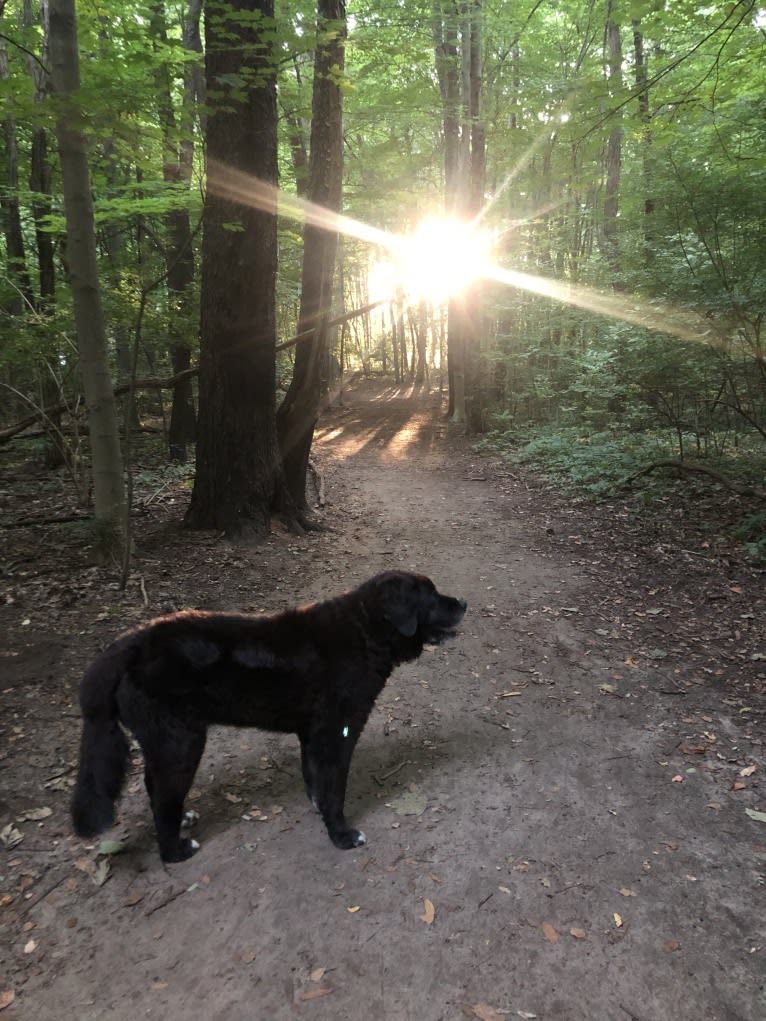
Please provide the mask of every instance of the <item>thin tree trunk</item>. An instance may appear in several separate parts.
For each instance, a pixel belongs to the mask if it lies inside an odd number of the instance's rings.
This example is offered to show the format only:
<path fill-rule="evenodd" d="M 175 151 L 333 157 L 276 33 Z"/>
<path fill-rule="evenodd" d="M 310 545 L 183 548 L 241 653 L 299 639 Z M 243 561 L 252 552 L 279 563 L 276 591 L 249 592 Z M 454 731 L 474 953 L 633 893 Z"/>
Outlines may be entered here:
<path fill-rule="evenodd" d="M 172 209 L 166 214 L 167 237 L 166 255 L 170 334 L 169 344 L 173 374 L 177 375 L 191 365 L 191 346 L 186 332 L 188 319 L 182 314 L 191 301 L 190 293 L 194 280 L 195 267 L 191 225 L 188 206 L 184 205 Z M 179 137 L 172 97 L 170 76 L 166 65 L 160 65 L 156 73 L 157 95 L 164 150 L 163 175 L 165 182 L 188 190 L 191 179 L 193 154 L 192 123 L 183 124 Z M 187 444 L 195 441 L 196 423 L 191 380 L 178 384 L 173 393 L 168 440 L 170 459 L 183 463 L 187 456 Z M 153 9 L 153 29 L 162 44 L 168 43 L 163 0 L 158 0 Z M 185 26 L 184 38 L 192 40 L 199 36 L 199 31 Z M 186 74 L 185 89 L 195 89 L 194 77 Z M 198 5 L 190 14 L 199 20 L 200 13 Z M 189 107 L 188 98 L 184 96 L 183 112 Z M 181 331 L 174 330 L 174 324 L 181 322 Z"/>
<path fill-rule="evenodd" d="M 102 529 L 102 545 L 122 554 L 125 524 L 125 495 L 118 423 L 107 354 L 106 334 L 98 273 L 94 216 L 85 137 L 80 128 L 80 83 L 76 17 L 74 0 L 52 0 L 50 7 L 50 51 L 52 83 L 59 102 L 56 122 L 67 232 L 67 254 L 73 298 L 83 384 L 88 410 L 96 519 Z"/>
<path fill-rule="evenodd" d="M 9 275 L 17 290 L 16 296 L 10 303 L 7 311 L 14 315 L 22 314 L 25 304 L 28 311 L 34 309 L 35 302 L 26 260 L 19 199 L 18 143 L 15 117 L 13 113 L 13 98 L 7 98 L 5 102 L 6 109 L 3 126 L 7 175 L 6 186 L 0 194 L 0 205 L 3 215 L 7 260 Z M 10 76 L 5 39 L 0 37 L 0 79 L 7 80 Z"/>
<path fill-rule="evenodd" d="M 605 256 L 611 271 L 614 289 L 621 289 L 622 283 L 620 278 L 622 270 L 618 231 L 619 196 L 621 176 L 621 157 L 622 125 L 619 113 L 614 113 L 612 127 L 609 134 L 607 145 L 605 196 L 604 205 L 604 224 L 603 229 Z M 607 0 L 606 51 L 610 95 L 614 97 L 621 89 L 621 76 L 622 54 L 620 29 L 613 19 L 613 10 L 614 0 Z"/>
<path fill-rule="evenodd" d="M 279 442 L 288 493 L 304 524 L 308 524 L 305 489 L 309 455 L 320 408 L 322 375 L 327 349 L 327 320 L 332 298 L 332 286 L 338 238 L 337 231 L 306 223 L 304 230 L 301 302 L 298 330 L 314 329 L 314 339 L 298 347 L 291 384 L 277 415 Z M 346 29 L 344 0 L 318 0 L 317 43 L 314 74 L 308 199 L 334 212 L 341 207 L 343 149 L 341 76 L 344 68 Z"/>
<path fill-rule="evenodd" d="M 642 173 L 644 185 L 644 259 L 647 266 L 654 260 L 653 216 L 655 209 L 651 164 L 653 142 L 652 138 L 648 73 L 648 61 L 644 47 L 644 42 L 639 20 L 634 20 L 633 25 L 634 57 L 637 95 L 640 117 L 642 125 Z"/>

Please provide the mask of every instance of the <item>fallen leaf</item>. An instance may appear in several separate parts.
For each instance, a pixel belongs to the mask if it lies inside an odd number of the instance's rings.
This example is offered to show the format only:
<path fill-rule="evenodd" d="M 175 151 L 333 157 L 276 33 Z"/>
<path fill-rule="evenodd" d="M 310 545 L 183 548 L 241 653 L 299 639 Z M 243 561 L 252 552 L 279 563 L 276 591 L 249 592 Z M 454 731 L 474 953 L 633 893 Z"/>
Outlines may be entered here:
<path fill-rule="evenodd" d="M 242 963 L 249 964 L 254 962 L 257 956 L 256 951 L 252 950 L 248 950 L 241 955 L 240 959 Z"/>
<path fill-rule="evenodd" d="M 619 928 L 623 926 L 623 919 L 619 913 L 613 913 L 613 917 L 615 925 Z"/>
<path fill-rule="evenodd" d="M 750 765 L 740 770 L 739 777 L 748 777 L 754 774 L 756 770 L 756 765 Z"/>
<path fill-rule="evenodd" d="M 36 809 L 32 809 L 25 812 L 19 817 L 19 821 L 39 821 L 49 817 L 52 815 L 53 811 L 49 806 Z"/>
<path fill-rule="evenodd" d="M 347 908 L 347 912 L 350 913 L 355 913 L 359 911 L 360 910 L 360 906 L 358 905 L 354 905 L 356 906 L 351 906 Z"/>
<path fill-rule="evenodd" d="M 625 887 L 621 887 L 619 891 L 622 896 L 627 897 L 634 897 L 638 895 L 630 889 Z"/>
<path fill-rule="evenodd" d="M 501 884 L 498 888 L 500 891 L 506 894 L 511 894 L 511 890 L 507 887 Z"/>
<path fill-rule="evenodd" d="M 427 898 L 424 898 L 424 912 L 420 917 L 427 925 L 431 925 L 433 923 L 435 916 L 435 909 L 431 900 Z"/>
<path fill-rule="evenodd" d="M 501 1014 L 490 1005 L 482 1003 L 478 1003 L 470 1008 L 472 1014 L 481 1021 L 506 1021 Z"/>
<path fill-rule="evenodd" d="M 31 954 L 37 949 L 37 944 L 35 940 L 29 940 L 25 945 L 23 949 L 23 953 L 27 955 Z"/>
<path fill-rule="evenodd" d="M 103 858 L 98 863 L 91 877 L 95 885 L 101 886 L 106 882 L 110 875 L 110 864 L 108 858 Z"/>
<path fill-rule="evenodd" d="M 559 936 L 553 925 L 545 921 L 542 925 L 542 930 L 546 938 L 550 943 L 555 944 L 559 942 Z"/>
<path fill-rule="evenodd" d="M 735 792 L 747 789 L 747 785 L 739 781 L 735 781 L 731 786 L 731 790 Z"/>
<path fill-rule="evenodd" d="M 300 1001 L 304 1002 L 312 1000 L 316 998 L 324 996 L 333 992 L 332 987 L 321 987 L 303 994 L 299 997 Z"/>
<path fill-rule="evenodd" d="M 665 942 L 663 948 L 664 952 L 669 953 L 674 952 L 679 950 L 681 946 L 680 942 L 673 940 L 669 940 Z"/>
<path fill-rule="evenodd" d="M 425 795 L 417 790 L 408 790 L 398 797 L 394 799 L 389 803 L 398 816 L 420 816 L 425 812 L 427 805 L 427 799 Z"/>
<path fill-rule="evenodd" d="M 136 905 L 142 901 L 144 897 L 144 893 L 134 893 L 127 898 L 123 903 L 123 907 L 131 907 Z"/>
<path fill-rule="evenodd" d="M 747 808 L 745 811 L 748 816 L 755 821 L 758 821 L 766 823 L 766 813 Z"/>
<path fill-rule="evenodd" d="M 0 844 L 6 848 L 11 849 L 16 846 L 24 839 L 24 835 L 16 828 L 12 824 L 8 824 L 0 830 Z"/>
<path fill-rule="evenodd" d="M 115 840 L 104 840 L 99 843 L 97 854 L 109 856 L 118 854 L 125 850 L 127 844 L 125 841 Z"/>
<path fill-rule="evenodd" d="M 2 990 L 0 993 L 0 1010 L 3 1010 L 12 1004 L 15 999 L 15 990 Z"/>
<path fill-rule="evenodd" d="M 577 939 L 586 939 L 586 934 L 584 930 L 580 928 L 574 928 L 574 927 L 569 930 L 571 936 Z"/>
<path fill-rule="evenodd" d="M 673 784 L 674 783 L 680 783 L 684 782 L 684 778 L 681 774 L 676 774 L 672 779 Z"/>
<path fill-rule="evenodd" d="M 321 967 L 313 970 L 310 974 L 310 978 L 312 982 L 317 982 L 321 981 L 325 974 L 327 969 L 325 967 Z"/>

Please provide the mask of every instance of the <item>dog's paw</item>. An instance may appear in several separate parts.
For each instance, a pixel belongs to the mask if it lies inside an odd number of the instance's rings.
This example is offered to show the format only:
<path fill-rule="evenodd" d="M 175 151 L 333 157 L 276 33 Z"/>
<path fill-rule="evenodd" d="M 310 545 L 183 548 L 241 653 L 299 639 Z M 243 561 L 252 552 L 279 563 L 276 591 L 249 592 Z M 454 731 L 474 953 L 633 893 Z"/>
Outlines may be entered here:
<path fill-rule="evenodd" d="M 195 825 L 199 820 L 199 813 L 192 810 L 186 810 L 184 813 L 181 823 L 181 829 L 189 829 Z"/>
<path fill-rule="evenodd" d="M 181 839 L 174 848 L 165 851 L 161 853 L 162 860 L 166 863 L 176 863 L 184 861 L 192 857 L 199 849 L 200 845 L 196 840 L 190 839 Z"/>
<path fill-rule="evenodd" d="M 331 838 L 336 847 L 345 850 L 350 849 L 364 845 L 366 842 L 365 834 L 361 831 L 350 828 L 346 830 L 331 834 Z"/>

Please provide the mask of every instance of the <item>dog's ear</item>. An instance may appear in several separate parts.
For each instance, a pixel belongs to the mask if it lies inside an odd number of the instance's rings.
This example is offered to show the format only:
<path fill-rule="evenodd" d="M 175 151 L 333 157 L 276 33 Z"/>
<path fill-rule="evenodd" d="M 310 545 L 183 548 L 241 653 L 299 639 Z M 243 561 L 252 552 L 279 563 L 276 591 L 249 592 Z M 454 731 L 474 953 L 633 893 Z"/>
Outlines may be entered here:
<path fill-rule="evenodd" d="M 412 637 L 416 632 L 418 625 L 418 619 L 414 608 L 403 605 L 397 605 L 395 606 L 389 606 L 384 614 L 384 618 L 390 622 L 400 633 L 406 637 Z"/>
<path fill-rule="evenodd" d="M 384 583 L 380 590 L 380 605 L 384 617 L 395 629 L 408 638 L 414 636 L 418 627 L 418 609 L 419 605 L 418 592 L 414 590 L 413 584 L 409 577 L 403 576 L 389 576 L 384 579 Z"/>

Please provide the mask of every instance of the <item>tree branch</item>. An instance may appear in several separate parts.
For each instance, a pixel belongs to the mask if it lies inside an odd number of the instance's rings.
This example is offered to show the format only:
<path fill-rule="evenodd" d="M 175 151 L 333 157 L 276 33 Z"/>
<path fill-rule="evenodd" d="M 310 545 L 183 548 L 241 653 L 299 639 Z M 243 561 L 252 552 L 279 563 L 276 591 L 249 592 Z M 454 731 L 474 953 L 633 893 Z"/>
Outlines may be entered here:
<path fill-rule="evenodd" d="M 654 462 L 622 480 L 614 488 L 621 489 L 630 485 L 636 480 L 658 469 L 673 469 L 682 473 L 691 474 L 702 474 L 718 482 L 731 491 L 744 496 L 754 496 L 760 499 L 766 499 L 766 490 L 750 485 L 743 485 L 732 480 L 714 469 L 707 466 L 673 459 L 667 459 Z"/>

